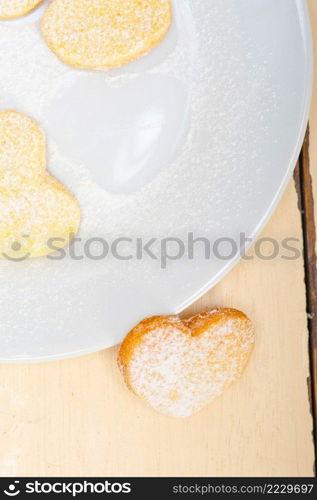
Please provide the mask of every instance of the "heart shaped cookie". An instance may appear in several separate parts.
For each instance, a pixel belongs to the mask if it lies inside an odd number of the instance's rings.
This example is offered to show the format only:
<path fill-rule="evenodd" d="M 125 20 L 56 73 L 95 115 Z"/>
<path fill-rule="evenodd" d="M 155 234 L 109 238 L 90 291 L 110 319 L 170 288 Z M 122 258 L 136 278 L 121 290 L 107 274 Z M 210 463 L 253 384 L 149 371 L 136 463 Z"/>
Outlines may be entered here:
<path fill-rule="evenodd" d="M 195 413 L 210 402 L 241 375 L 247 363 L 253 348 L 255 336 L 253 325 L 246 315 L 234 309 L 222 309 L 218 308 L 195 316 L 187 320 L 182 320 L 177 316 L 158 316 L 147 319 L 138 324 L 127 336 L 120 347 L 118 363 L 128 387 L 157 411 L 173 417 L 186 417 Z"/>
<path fill-rule="evenodd" d="M 11 19 L 22 16 L 27 14 L 37 7 L 44 0 L 0 0 L 0 19 Z"/>
<path fill-rule="evenodd" d="M 71 235 L 77 232 L 80 221 L 80 212 L 76 199 L 64 186 L 46 171 L 46 147 L 44 134 L 36 122 L 27 116 L 15 111 L 2 111 L 0 115 L 0 258 L 6 258 L 12 260 L 23 260 L 28 257 L 39 257 L 50 253 L 69 244 Z"/>
<path fill-rule="evenodd" d="M 53 0 L 49 5 L 43 17 L 41 25 L 44 38 L 52 51 L 64 62 L 72 66 L 89 69 L 107 69 L 122 66 L 144 55 L 160 42 L 170 27 L 171 19 L 171 4 L 169 0 Z"/>

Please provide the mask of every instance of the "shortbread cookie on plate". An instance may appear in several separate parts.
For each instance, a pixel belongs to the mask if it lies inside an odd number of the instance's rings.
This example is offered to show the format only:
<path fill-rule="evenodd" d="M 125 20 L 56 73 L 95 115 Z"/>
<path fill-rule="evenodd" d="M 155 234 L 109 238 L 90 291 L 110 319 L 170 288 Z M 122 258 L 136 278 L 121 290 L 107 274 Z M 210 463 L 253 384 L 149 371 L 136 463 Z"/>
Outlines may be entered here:
<path fill-rule="evenodd" d="M 37 6 L 43 2 L 43 0 L 0 0 L 0 19 L 11 19 L 25 15 L 34 10 Z"/>
<path fill-rule="evenodd" d="M 64 62 L 74 67 L 103 70 L 118 67 L 133 61 L 144 55 L 160 42 L 170 27 L 171 19 L 171 0 L 52 0 L 44 14 L 41 25 L 44 38 L 52 51 Z"/>
<path fill-rule="evenodd" d="M 40 257 L 51 253 L 69 244 L 71 237 L 77 232 L 80 221 L 80 209 L 75 198 L 62 183 L 49 174 L 46 168 L 46 150 L 45 135 L 37 123 L 29 117 L 16 111 L 2 111 L 0 115 L 0 258 L 15 261 L 24 260 L 30 257 Z"/>

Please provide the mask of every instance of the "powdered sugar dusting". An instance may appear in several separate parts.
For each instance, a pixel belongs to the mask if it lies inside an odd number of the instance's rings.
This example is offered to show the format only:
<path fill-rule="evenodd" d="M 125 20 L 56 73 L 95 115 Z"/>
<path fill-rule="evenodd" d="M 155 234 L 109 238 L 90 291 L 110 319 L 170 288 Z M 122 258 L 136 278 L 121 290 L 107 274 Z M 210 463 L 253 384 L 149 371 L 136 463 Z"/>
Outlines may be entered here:
<path fill-rule="evenodd" d="M 134 391 L 158 411 L 174 417 L 186 417 L 196 412 L 223 392 L 226 387 L 239 377 L 249 357 L 254 341 L 254 330 L 250 321 L 244 317 L 233 317 L 227 316 L 217 322 L 197 337 L 193 333 L 189 328 L 187 334 L 178 328 L 179 322 L 163 329 L 159 327 L 152 330 L 135 349 L 127 370 L 129 382 Z M 201 320 L 201 327 L 206 321 L 206 315 Z"/>
<path fill-rule="evenodd" d="M 9 19 L 24 15 L 32 10 L 40 4 L 44 0 L 0 0 L 0 19 Z"/>
<path fill-rule="evenodd" d="M 19 261 L 25 258 L 42 256 L 52 252 L 48 247 L 49 240 L 53 238 L 61 238 L 63 248 L 69 241 L 69 235 L 77 232 L 80 218 L 79 208 L 75 199 L 56 179 L 48 175 L 46 171 L 46 150 L 45 137 L 39 126 L 29 117 L 15 111 L 1 111 L 0 116 L 0 259 L 5 258 Z"/>
<path fill-rule="evenodd" d="M 69 64 L 78 67 L 94 69 L 107 69 L 120 66 L 136 59 L 147 52 L 161 40 L 170 26 L 171 14 L 171 7 L 170 0 L 53 0 L 49 6 L 42 20 L 42 28 L 44 36 L 51 49 L 64 61 Z"/>
<path fill-rule="evenodd" d="M 16 109 L 36 119 L 46 134 L 48 148 L 47 169 L 75 194 L 81 209 L 82 221 L 79 237 L 105 236 L 110 243 L 117 237 L 143 238 L 177 236 L 185 239 L 190 230 L 198 236 L 206 236 L 212 241 L 219 236 L 234 237 L 241 231 L 250 234 L 262 219 L 285 173 L 290 144 L 294 144 L 298 120 L 296 112 L 298 97 L 290 99 L 284 88 L 291 83 L 295 95 L 302 94 L 301 75 L 305 75 L 301 48 L 302 40 L 296 33 L 296 2 L 280 1 L 272 32 L 272 9 L 263 8 L 263 23 L 271 27 L 267 34 L 255 30 L 253 19 L 259 19 L 256 3 L 250 0 L 174 0 L 172 27 L 160 45 L 146 56 L 123 68 L 107 72 L 76 70 L 62 63 L 45 43 L 36 14 L 34 23 L 26 20 L 0 22 L 0 68 L 1 76 L 0 109 Z M 2 321 L 0 327 L 0 357 L 63 355 L 68 352 L 87 351 L 116 344 L 140 318 L 157 313 L 171 313 L 178 311 L 214 277 L 215 281 L 229 265 L 228 261 L 205 260 L 199 255 L 197 259 L 172 261 L 161 271 L 159 261 L 148 259 L 115 262 L 110 258 L 100 261 L 63 259 L 55 262 L 44 259 L 33 259 L 16 266 L 2 260 L 0 267 L 0 296 Z M 176 155 L 171 149 L 158 169 L 152 172 L 152 160 L 166 150 L 166 141 L 155 141 L 155 148 L 145 151 L 146 161 L 139 185 L 128 193 L 101 188 L 92 178 L 90 160 L 97 149 L 105 160 L 103 167 L 117 173 L 113 162 L 108 162 L 108 143 L 113 157 L 126 154 L 124 163 L 129 174 L 130 150 L 122 146 L 133 132 L 136 139 L 128 144 L 137 144 L 140 138 L 136 128 L 122 128 L 115 141 L 107 141 L 107 148 L 102 149 L 104 122 L 100 122 L 96 139 L 101 137 L 97 146 L 77 133 L 83 121 L 95 127 L 95 121 L 83 108 L 82 103 L 89 101 L 97 80 L 103 84 L 103 95 L 118 90 L 117 103 L 122 93 L 127 97 L 132 81 L 140 86 L 133 96 L 141 115 L 153 107 L 161 111 L 162 100 L 145 102 L 149 78 L 162 84 L 161 96 L 165 95 L 165 82 L 177 82 L 175 89 L 183 88 L 188 100 L 188 126 L 183 134 Z M 78 112 L 73 121 L 65 119 L 75 111 L 65 106 L 65 94 L 84 81 L 86 92 L 76 108 Z M 58 116 L 59 129 L 66 136 L 73 136 L 77 152 L 64 150 L 50 121 L 52 109 Z M 274 48 L 284 43 L 287 48 L 290 36 L 301 56 L 296 61 L 296 73 L 289 58 L 279 58 Z M 287 3 L 287 16 L 295 30 L 282 22 Z M 179 129 L 171 123 L 171 144 Z M 118 315 L 118 307 L 125 302 L 126 314 Z M 78 152 L 78 145 L 88 153 L 85 160 Z M 276 71 L 289 74 L 288 83 Z M 39 10 L 50 3 L 45 0 Z M 161 129 L 166 130 L 165 120 Z"/>

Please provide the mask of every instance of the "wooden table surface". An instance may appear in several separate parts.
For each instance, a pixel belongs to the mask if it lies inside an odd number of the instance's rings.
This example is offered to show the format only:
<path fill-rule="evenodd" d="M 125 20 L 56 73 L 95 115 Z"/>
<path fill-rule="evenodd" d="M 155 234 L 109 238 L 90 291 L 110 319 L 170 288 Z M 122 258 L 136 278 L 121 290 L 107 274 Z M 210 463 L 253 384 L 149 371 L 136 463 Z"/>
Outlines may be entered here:
<path fill-rule="evenodd" d="M 311 359 L 316 361 L 317 331 L 313 313 L 316 309 L 316 295 L 313 288 L 316 279 L 312 195 L 317 201 L 317 89 L 316 85 L 310 124 L 310 146 L 306 142 L 295 176 L 291 181 L 276 212 L 262 234 L 280 239 L 291 236 L 299 239 L 299 248 L 304 247 L 303 258 L 292 261 L 277 258 L 273 262 L 256 259 L 241 262 L 223 281 L 193 306 L 187 314 L 216 305 L 239 307 L 253 318 L 257 331 L 256 348 L 250 364 L 242 379 L 211 405 L 196 416 L 183 420 L 174 420 L 154 413 L 126 390 L 116 366 L 117 348 L 81 358 L 39 365 L 0 366 L 0 475 L 7 476 L 217 476 L 314 476 L 313 412 L 315 416 L 314 379 L 316 372 L 310 367 L 308 346 L 310 338 Z M 317 51 L 317 1 L 309 0 L 316 39 L 315 44 Z M 306 296 L 308 300 L 309 322 L 306 311 Z"/>

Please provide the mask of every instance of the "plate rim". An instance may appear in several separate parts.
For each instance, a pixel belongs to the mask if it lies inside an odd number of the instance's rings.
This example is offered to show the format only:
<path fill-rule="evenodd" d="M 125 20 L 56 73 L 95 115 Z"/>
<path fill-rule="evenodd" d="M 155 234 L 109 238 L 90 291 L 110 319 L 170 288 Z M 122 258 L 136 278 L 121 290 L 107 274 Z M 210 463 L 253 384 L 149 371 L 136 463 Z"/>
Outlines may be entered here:
<path fill-rule="evenodd" d="M 299 127 L 297 140 L 294 146 L 285 174 L 275 195 L 262 217 L 250 235 L 250 240 L 246 246 L 246 251 L 251 247 L 255 240 L 263 230 L 275 211 L 284 193 L 296 166 L 306 133 L 313 92 L 313 73 L 314 67 L 312 30 L 308 5 L 306 0 L 295 0 L 300 20 L 302 38 L 305 51 L 305 78 L 306 86 L 304 89 L 304 99 L 301 122 Z M 118 344 L 109 346 L 105 341 L 88 348 L 74 350 L 63 353 L 31 357 L 30 355 L 25 355 L 3 358 L 0 356 L 0 364 L 28 364 L 44 362 L 58 361 L 95 353 L 113 347 Z M 210 279 L 201 287 L 193 293 L 177 307 L 173 313 L 179 314 L 209 291 L 227 275 L 241 260 L 241 256 L 239 254 L 234 257 L 215 275 Z"/>

